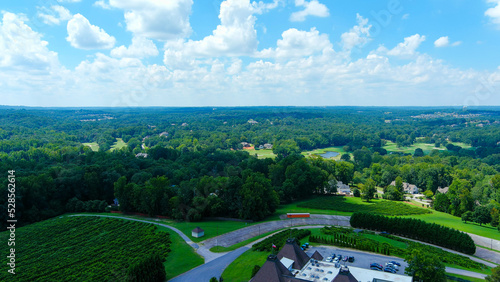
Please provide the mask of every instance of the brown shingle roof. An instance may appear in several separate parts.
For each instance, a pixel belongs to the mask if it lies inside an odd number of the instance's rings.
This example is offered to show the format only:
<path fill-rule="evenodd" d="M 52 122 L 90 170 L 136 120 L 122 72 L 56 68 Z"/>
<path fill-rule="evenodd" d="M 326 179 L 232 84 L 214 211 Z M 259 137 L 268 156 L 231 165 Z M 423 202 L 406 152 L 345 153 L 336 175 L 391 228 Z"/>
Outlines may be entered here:
<path fill-rule="evenodd" d="M 290 238 L 292 239 L 287 239 L 286 243 L 278 254 L 277 256 L 280 260 L 284 257 L 285 257 L 294 261 L 294 263 L 292 266 L 293 269 L 302 269 L 304 265 L 308 262 L 310 258 L 309 257 L 299 246 L 294 238 Z"/>
<path fill-rule="evenodd" d="M 350 272 L 348 268 L 349 267 L 342 266 L 339 271 L 339 272 L 336 277 L 331 281 L 333 282 L 358 282 L 358 281 Z"/>
<path fill-rule="evenodd" d="M 191 231 L 197 233 L 204 232 L 204 230 L 199 227 L 196 227 L 196 228 Z"/>
<path fill-rule="evenodd" d="M 293 276 L 291 272 L 287 269 L 285 267 L 279 260 L 275 255 L 269 255 L 267 260 L 254 277 L 251 281 L 254 282 L 283 282 L 288 281 L 282 275 Z"/>
<path fill-rule="evenodd" d="M 315 251 L 311 257 L 312 258 L 316 260 L 323 260 L 323 256 L 317 251 Z"/>

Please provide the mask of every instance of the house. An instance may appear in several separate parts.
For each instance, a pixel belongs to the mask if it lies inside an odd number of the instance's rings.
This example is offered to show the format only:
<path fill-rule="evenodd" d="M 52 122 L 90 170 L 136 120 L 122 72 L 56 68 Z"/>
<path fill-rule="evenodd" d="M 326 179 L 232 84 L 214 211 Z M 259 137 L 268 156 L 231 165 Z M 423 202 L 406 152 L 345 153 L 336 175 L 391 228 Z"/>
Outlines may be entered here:
<path fill-rule="evenodd" d="M 258 124 L 258 122 L 252 119 L 251 119 L 247 121 L 248 123 L 253 124 Z"/>
<path fill-rule="evenodd" d="M 204 236 L 204 230 L 199 227 L 196 227 L 196 228 L 192 230 L 192 236 L 196 238 L 199 238 Z"/>
<path fill-rule="evenodd" d="M 449 188 L 450 187 L 443 187 L 445 188 L 438 187 L 437 192 L 441 193 L 442 194 L 446 194 L 448 192 Z"/>
<path fill-rule="evenodd" d="M 138 158 L 140 157 L 147 158 L 148 156 L 148 154 L 146 153 L 139 153 L 134 157 Z"/>
<path fill-rule="evenodd" d="M 250 144 L 246 142 L 241 142 L 240 144 L 245 148 L 251 147 L 251 144 Z"/>
<path fill-rule="evenodd" d="M 342 181 L 338 181 L 337 184 L 337 192 L 340 194 L 350 195 L 351 194 L 351 190 L 349 185 L 345 184 L 344 185 Z"/>
<path fill-rule="evenodd" d="M 272 149 L 273 147 L 273 145 L 268 143 L 267 143 L 263 145 L 265 149 Z"/>
<path fill-rule="evenodd" d="M 415 185 L 404 182 L 403 183 L 403 187 L 404 193 L 409 194 L 418 194 L 419 192 L 419 188 Z M 395 181 L 392 181 L 390 185 L 392 186 L 396 186 Z"/>
<path fill-rule="evenodd" d="M 159 134 L 160 138 L 162 136 L 168 137 L 168 132 L 163 132 Z"/>

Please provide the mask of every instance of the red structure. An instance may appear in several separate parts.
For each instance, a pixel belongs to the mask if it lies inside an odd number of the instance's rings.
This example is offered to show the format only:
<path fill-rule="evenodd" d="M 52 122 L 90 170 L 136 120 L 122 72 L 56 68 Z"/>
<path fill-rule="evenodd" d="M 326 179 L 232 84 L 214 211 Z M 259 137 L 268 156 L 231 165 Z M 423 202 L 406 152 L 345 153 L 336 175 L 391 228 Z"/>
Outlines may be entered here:
<path fill-rule="evenodd" d="M 308 213 L 287 213 L 287 218 L 309 218 L 310 216 L 310 214 Z"/>

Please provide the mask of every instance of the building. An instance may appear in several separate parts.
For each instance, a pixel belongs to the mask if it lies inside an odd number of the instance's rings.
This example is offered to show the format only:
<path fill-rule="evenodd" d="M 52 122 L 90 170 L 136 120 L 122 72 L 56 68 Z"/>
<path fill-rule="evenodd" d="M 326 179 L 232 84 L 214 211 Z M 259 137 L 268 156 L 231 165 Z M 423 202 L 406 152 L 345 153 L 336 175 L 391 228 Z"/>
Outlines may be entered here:
<path fill-rule="evenodd" d="M 192 236 L 196 238 L 203 237 L 204 235 L 204 230 L 199 227 L 196 227 L 196 228 L 192 230 Z"/>
<path fill-rule="evenodd" d="M 445 188 L 438 187 L 437 192 L 441 193 L 442 194 L 446 194 L 448 192 L 449 188 L 450 187 L 443 187 Z"/>
<path fill-rule="evenodd" d="M 148 154 L 146 153 L 138 153 L 137 155 L 136 153 L 136 158 L 137 158 L 141 157 L 146 158 L 148 157 Z"/>
<path fill-rule="evenodd" d="M 355 267 L 340 266 L 331 262 L 323 261 L 323 256 L 317 251 L 310 257 L 302 250 L 294 239 L 288 239 L 286 243 L 277 255 L 269 255 L 267 260 L 254 277 L 249 281 L 254 282 L 298 282 L 302 281 L 347 282 L 382 282 L 412 282 L 412 277 L 403 275 Z"/>
<path fill-rule="evenodd" d="M 265 149 L 272 149 L 273 147 L 273 145 L 268 143 L 267 143 L 263 145 Z"/>
<path fill-rule="evenodd" d="M 340 194 L 349 195 L 351 194 L 351 190 L 349 185 L 343 183 L 342 181 L 338 181 L 337 184 L 337 192 Z"/>
<path fill-rule="evenodd" d="M 419 192 L 419 188 L 415 185 L 404 182 L 403 183 L 403 187 L 404 193 L 409 194 L 418 194 Z M 392 181 L 390 185 L 392 186 L 396 186 L 395 181 Z"/>

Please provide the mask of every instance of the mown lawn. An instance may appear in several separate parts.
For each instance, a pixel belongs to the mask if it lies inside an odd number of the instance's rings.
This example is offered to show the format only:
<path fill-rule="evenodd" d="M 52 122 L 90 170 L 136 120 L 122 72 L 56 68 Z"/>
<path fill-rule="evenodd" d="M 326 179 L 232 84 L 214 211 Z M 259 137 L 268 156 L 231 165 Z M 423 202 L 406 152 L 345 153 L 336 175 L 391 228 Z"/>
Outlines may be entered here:
<path fill-rule="evenodd" d="M 257 252 L 250 249 L 242 254 L 227 267 L 222 274 L 222 278 L 226 281 L 231 281 L 238 282 L 249 281 L 251 277 L 252 270 L 256 264 L 257 265 L 262 266 L 265 262 L 270 252 Z"/>
<path fill-rule="evenodd" d="M 87 146 L 91 148 L 91 150 L 95 152 L 99 150 L 99 145 L 95 142 L 91 143 L 83 143 L 84 146 Z"/>
<path fill-rule="evenodd" d="M 260 159 L 267 158 L 273 158 L 273 160 L 276 156 L 273 152 L 272 150 L 264 149 L 259 150 L 251 149 L 244 149 L 251 155 L 258 155 L 256 156 Z"/>
<path fill-rule="evenodd" d="M 110 151 L 113 151 L 117 149 L 119 150 L 127 146 L 127 145 L 123 140 L 122 138 L 116 138 L 116 142 L 112 145 Z"/>
<path fill-rule="evenodd" d="M 455 274 L 450 273 L 446 273 L 446 275 L 451 276 L 458 278 L 459 278 L 473 282 L 482 282 L 485 280 L 478 278 L 477 278 L 466 276 Z M 447 281 L 457 281 L 455 280 L 447 279 Z"/>
<path fill-rule="evenodd" d="M 386 145 L 382 147 L 391 152 L 409 153 L 413 154 L 414 153 L 416 148 L 420 148 L 425 152 L 423 153 L 428 154 L 433 150 L 446 150 L 446 147 L 442 146 L 438 148 L 433 145 L 435 144 L 421 143 L 414 143 L 413 145 L 406 147 L 400 147 L 398 148 L 396 143 L 394 143 L 391 141 L 387 141 Z M 452 142 L 450 143 L 456 146 L 459 146 L 465 149 L 471 148 L 471 146 L 460 142 Z"/>
<path fill-rule="evenodd" d="M 164 264 L 168 280 L 183 273 L 204 263 L 204 259 L 199 255 L 195 251 L 192 247 L 187 244 L 177 233 L 165 227 L 158 226 L 158 230 L 168 232 L 170 236 L 172 242 L 171 247 L 171 251 Z"/>
<path fill-rule="evenodd" d="M 323 154 L 327 152 L 336 152 L 340 154 L 336 157 L 330 158 L 336 160 L 340 160 L 342 154 L 346 153 L 345 149 L 344 151 L 342 147 L 343 146 L 335 146 L 326 148 L 312 150 L 310 151 L 306 151 L 302 152 L 302 155 L 309 157 L 313 155 L 318 155 Z M 351 156 L 352 159 L 352 154 L 350 154 Z"/>
<path fill-rule="evenodd" d="M 199 242 L 207 239 L 246 227 L 256 223 L 252 223 L 229 221 L 212 221 L 190 222 L 184 222 L 164 221 L 160 221 L 163 223 L 169 225 L 178 229 L 188 236 L 191 240 L 195 242 Z M 198 226 L 204 230 L 205 237 L 198 238 L 192 237 L 192 230 Z"/>
<path fill-rule="evenodd" d="M 435 223 L 469 233 L 498 240 L 500 238 L 500 234 L 497 229 L 487 225 L 480 226 L 479 224 L 469 222 L 467 223 L 462 222 L 461 218 L 453 216 L 449 214 L 429 209 L 433 213 L 415 216 L 403 216 L 406 217 L 411 217 L 419 219 L 429 223 Z"/>

